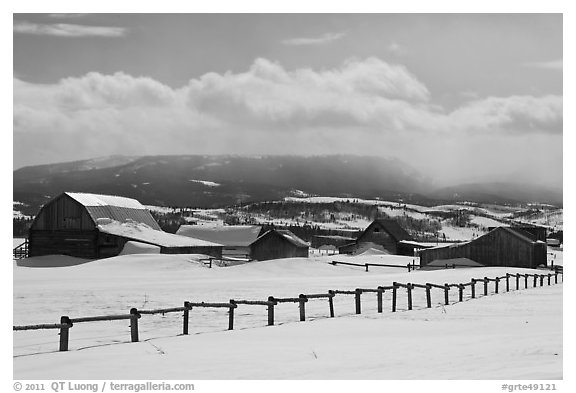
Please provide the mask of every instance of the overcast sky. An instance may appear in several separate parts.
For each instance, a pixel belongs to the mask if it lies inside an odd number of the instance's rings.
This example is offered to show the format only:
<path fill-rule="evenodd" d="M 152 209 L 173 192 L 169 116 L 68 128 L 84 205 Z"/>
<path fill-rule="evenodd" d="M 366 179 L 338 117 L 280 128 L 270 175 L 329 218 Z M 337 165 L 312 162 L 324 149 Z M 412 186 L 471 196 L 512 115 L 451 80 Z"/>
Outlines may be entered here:
<path fill-rule="evenodd" d="M 13 20 L 13 64 L 14 80 L 13 147 L 14 167 L 75 160 L 114 154 L 327 154 L 346 153 L 397 157 L 443 184 L 467 181 L 512 180 L 557 186 L 562 185 L 563 71 L 563 15 L 559 14 L 198 14 L 15 14 Z"/>

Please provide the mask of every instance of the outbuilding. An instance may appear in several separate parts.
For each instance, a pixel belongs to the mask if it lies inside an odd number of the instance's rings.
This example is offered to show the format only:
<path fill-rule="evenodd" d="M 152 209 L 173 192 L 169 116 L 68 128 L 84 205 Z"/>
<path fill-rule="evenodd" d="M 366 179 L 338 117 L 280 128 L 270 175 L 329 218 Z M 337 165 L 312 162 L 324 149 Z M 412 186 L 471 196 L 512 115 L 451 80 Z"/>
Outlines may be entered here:
<path fill-rule="evenodd" d="M 339 247 L 339 254 L 357 254 L 370 249 L 377 249 L 390 254 L 397 255 L 405 255 L 412 256 L 414 248 L 407 243 L 414 240 L 405 229 L 400 226 L 397 221 L 390 219 L 376 219 L 365 229 L 355 241 Z"/>
<path fill-rule="evenodd" d="M 28 238 L 28 256 L 59 254 L 92 259 L 116 256 L 122 251 L 126 242 L 133 241 L 160 247 L 160 253 L 189 253 L 206 254 L 220 259 L 222 251 L 222 245 L 197 239 L 190 238 L 164 232 L 146 208 L 136 200 L 118 196 L 66 192 L 54 198 L 42 207 L 31 225 Z"/>
<path fill-rule="evenodd" d="M 432 248 L 420 251 L 420 265 L 424 267 L 432 262 L 460 258 L 466 258 L 486 266 L 502 266 L 533 268 L 547 264 L 547 248 L 546 243 L 540 240 L 533 234 L 518 228 L 505 226 L 495 228 L 489 232 L 471 241 L 464 243 L 458 243 L 448 246 Z"/>
<path fill-rule="evenodd" d="M 309 249 L 309 244 L 295 235 L 290 230 L 284 230 L 272 229 L 257 238 L 251 245 L 251 258 L 257 260 L 266 260 L 297 257 L 308 257 Z"/>
<path fill-rule="evenodd" d="M 226 225 L 222 226 L 204 225 L 182 225 L 175 234 L 190 237 L 216 243 L 223 244 L 223 257 L 236 258 L 250 258 L 250 245 L 258 238 L 262 231 L 262 227 L 255 225 Z"/>

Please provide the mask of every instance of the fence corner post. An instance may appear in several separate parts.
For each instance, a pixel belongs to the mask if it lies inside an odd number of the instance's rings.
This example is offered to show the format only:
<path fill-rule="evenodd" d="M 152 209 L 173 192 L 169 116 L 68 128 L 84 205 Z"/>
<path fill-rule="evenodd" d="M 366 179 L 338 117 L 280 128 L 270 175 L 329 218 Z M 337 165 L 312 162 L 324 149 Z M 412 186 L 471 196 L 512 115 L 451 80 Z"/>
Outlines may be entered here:
<path fill-rule="evenodd" d="M 328 300 L 329 304 L 329 308 L 330 318 L 334 318 L 334 306 L 333 299 L 335 295 L 335 293 L 333 290 L 329 290 L 328 293 L 329 295 Z"/>
<path fill-rule="evenodd" d="M 475 296 L 475 289 L 476 279 L 471 279 L 471 296 L 474 300 Z"/>
<path fill-rule="evenodd" d="M 234 310 L 237 306 L 233 298 L 229 300 L 230 305 L 229 310 L 229 325 L 228 330 L 233 330 L 234 326 Z"/>
<path fill-rule="evenodd" d="M 445 305 L 449 305 L 449 291 L 450 287 L 449 287 L 448 283 L 446 283 L 444 284 L 445 300 Z"/>
<path fill-rule="evenodd" d="M 361 314 L 361 298 L 362 290 L 358 288 L 356 288 L 355 291 L 355 310 L 356 314 Z"/>
<path fill-rule="evenodd" d="M 393 286 L 392 301 L 392 312 L 396 312 L 397 291 L 398 285 L 397 287 L 397 282 L 393 282 Z"/>
<path fill-rule="evenodd" d="M 191 307 L 189 302 L 185 300 L 184 304 L 183 321 L 183 335 L 188 335 L 189 333 L 189 313 L 192 307 Z"/>
<path fill-rule="evenodd" d="M 380 286 L 378 286 L 377 291 L 377 311 L 378 313 L 382 313 L 383 312 L 382 307 L 383 292 L 384 292 L 383 288 Z"/>
<path fill-rule="evenodd" d="M 408 306 L 408 310 L 412 310 L 412 290 L 413 288 L 411 283 L 407 283 L 407 294 Z"/>
<path fill-rule="evenodd" d="M 138 342 L 139 340 L 138 324 L 138 320 L 141 316 L 137 309 L 138 308 L 131 308 L 130 311 L 131 317 L 130 317 L 131 339 L 132 342 Z"/>
<path fill-rule="evenodd" d="M 69 335 L 69 330 L 72 326 L 72 322 L 68 316 L 62 316 L 60 319 L 60 323 L 62 326 L 60 329 L 60 340 L 59 351 L 68 351 Z"/>
<path fill-rule="evenodd" d="M 427 283 L 426 286 L 426 294 L 427 308 L 431 308 L 431 288 L 430 284 Z"/>
<path fill-rule="evenodd" d="M 268 307 L 268 326 L 273 326 L 274 324 L 274 306 L 276 303 L 276 302 L 273 296 L 269 296 L 268 299 L 269 304 Z"/>
<path fill-rule="evenodd" d="M 307 299 L 305 295 L 304 294 L 300 294 L 299 297 L 299 307 L 300 321 L 305 321 L 305 304 L 307 301 Z"/>

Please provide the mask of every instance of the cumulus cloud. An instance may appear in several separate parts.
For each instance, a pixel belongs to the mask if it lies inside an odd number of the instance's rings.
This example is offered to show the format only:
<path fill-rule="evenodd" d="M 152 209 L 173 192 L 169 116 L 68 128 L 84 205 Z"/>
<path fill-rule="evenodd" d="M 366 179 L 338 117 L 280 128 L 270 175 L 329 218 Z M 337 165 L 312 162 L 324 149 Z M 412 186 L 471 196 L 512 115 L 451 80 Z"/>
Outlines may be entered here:
<path fill-rule="evenodd" d="M 14 23 L 13 30 L 15 33 L 52 36 L 65 37 L 86 37 L 90 36 L 97 37 L 119 37 L 123 36 L 127 33 L 127 29 L 120 27 L 94 26 L 61 23 L 57 24 L 43 24 L 33 23 L 24 21 Z"/>
<path fill-rule="evenodd" d="M 347 33 L 342 32 L 338 33 L 326 33 L 319 37 L 305 37 L 286 39 L 281 42 L 285 45 L 296 46 L 318 45 L 322 45 L 330 43 L 338 40 L 344 37 Z"/>
<path fill-rule="evenodd" d="M 549 143 L 555 154 L 562 154 L 562 96 L 521 96 L 476 98 L 449 112 L 434 104 L 432 91 L 404 66 L 388 63 L 376 58 L 348 60 L 338 67 L 319 70 L 307 68 L 287 70 L 281 64 L 259 58 L 244 72 L 208 73 L 175 89 L 148 77 L 136 77 L 121 72 L 109 75 L 90 73 L 81 77 L 65 78 L 54 84 L 42 85 L 14 79 L 14 149 L 15 165 L 71 160 L 111 154 L 312 154 L 343 153 L 406 156 L 414 166 L 430 169 L 436 166 L 460 168 L 459 160 L 472 156 L 481 161 L 486 154 L 491 161 L 509 164 L 510 154 L 520 140 L 525 148 L 517 160 L 524 162 Z"/>

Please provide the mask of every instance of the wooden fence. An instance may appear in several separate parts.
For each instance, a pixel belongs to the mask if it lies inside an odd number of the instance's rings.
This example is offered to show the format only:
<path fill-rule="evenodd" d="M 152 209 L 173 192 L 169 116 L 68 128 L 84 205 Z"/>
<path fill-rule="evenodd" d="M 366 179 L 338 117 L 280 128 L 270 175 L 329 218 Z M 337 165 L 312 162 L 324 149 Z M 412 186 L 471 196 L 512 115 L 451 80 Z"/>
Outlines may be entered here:
<path fill-rule="evenodd" d="M 432 308 L 432 288 L 443 290 L 444 305 L 450 305 L 449 291 L 453 288 L 458 288 L 458 303 L 463 301 L 465 288 L 470 286 L 470 298 L 477 298 L 476 284 L 483 283 L 483 295 L 487 296 L 489 292 L 489 284 L 493 281 L 494 293 L 500 293 L 500 281 L 505 280 L 505 291 L 509 292 L 511 288 L 511 281 L 515 281 L 515 290 L 522 289 L 522 280 L 524 289 L 531 287 L 544 286 L 545 281 L 547 285 L 558 284 L 558 276 L 563 281 L 563 272 L 557 271 L 547 274 L 508 274 L 504 276 L 492 278 L 472 278 L 470 282 L 454 284 L 441 284 L 428 283 L 422 284 L 393 282 L 392 286 L 379 286 L 375 288 L 357 288 L 353 290 L 330 290 L 326 293 L 312 294 L 301 294 L 297 297 L 291 298 L 277 298 L 270 295 L 267 300 L 237 300 L 231 299 L 226 303 L 191 302 L 185 301 L 181 307 L 147 310 L 139 310 L 135 308 L 131 308 L 128 314 L 71 318 L 67 316 L 62 316 L 59 323 L 18 326 L 13 326 L 13 331 L 20 331 L 50 329 L 59 329 L 60 341 L 59 351 L 67 351 L 69 339 L 70 330 L 75 324 L 80 323 L 119 320 L 130 320 L 130 334 L 132 342 L 139 342 L 138 320 L 144 315 L 163 314 L 181 312 L 183 317 L 182 334 L 188 336 L 190 312 L 195 308 L 223 308 L 228 310 L 228 330 L 234 330 L 234 311 L 240 306 L 266 306 L 268 313 L 268 326 L 273 326 L 275 322 L 275 307 L 282 303 L 299 303 L 299 321 L 306 321 L 306 303 L 311 299 L 327 299 L 329 307 L 329 317 L 334 318 L 334 297 L 338 295 L 353 295 L 355 300 L 355 314 L 361 314 L 361 299 L 363 294 L 372 293 L 376 294 L 378 314 L 383 312 L 383 295 L 385 291 L 392 291 L 391 312 L 397 312 L 398 289 L 403 288 L 407 289 L 407 310 L 413 310 L 413 300 L 412 293 L 415 288 L 424 289 L 426 294 L 426 308 Z M 529 277 L 533 278 L 529 284 Z"/>
<path fill-rule="evenodd" d="M 28 239 L 25 239 L 25 241 L 13 249 L 13 258 L 16 259 L 20 259 L 27 258 L 29 249 L 28 247 L 29 245 Z"/>
<path fill-rule="evenodd" d="M 340 265 L 353 266 L 364 267 L 366 272 L 368 272 L 370 266 L 375 267 L 386 267 L 403 268 L 407 268 L 409 272 L 416 269 L 417 265 L 416 266 L 414 262 L 411 264 L 409 263 L 406 265 L 380 264 L 376 263 L 363 263 L 365 264 L 346 262 L 336 261 L 332 261 L 331 264 L 335 266 Z"/>

